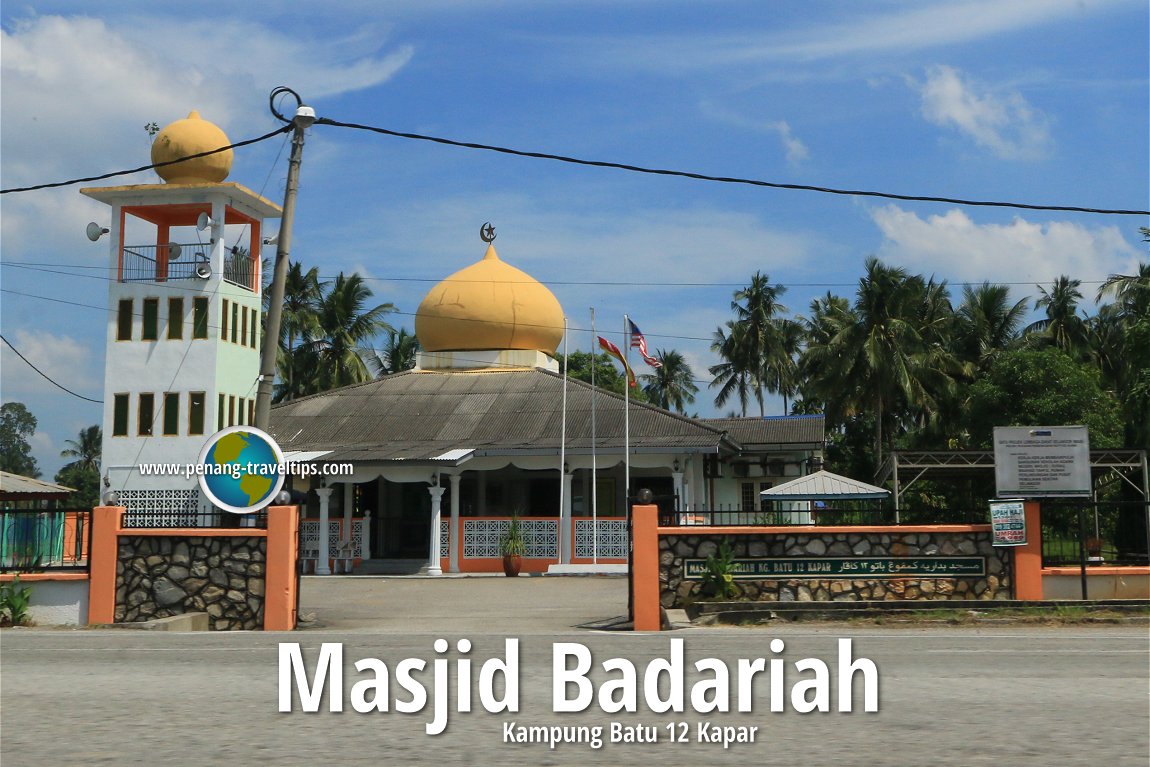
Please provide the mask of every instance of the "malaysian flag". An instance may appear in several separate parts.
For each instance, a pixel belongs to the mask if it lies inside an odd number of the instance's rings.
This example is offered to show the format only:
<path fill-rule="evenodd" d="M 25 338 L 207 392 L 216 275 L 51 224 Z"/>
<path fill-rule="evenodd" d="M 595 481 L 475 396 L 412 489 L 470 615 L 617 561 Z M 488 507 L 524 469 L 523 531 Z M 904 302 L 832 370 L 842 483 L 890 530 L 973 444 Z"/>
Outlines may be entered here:
<path fill-rule="evenodd" d="M 649 353 L 644 336 L 635 323 L 628 318 L 628 322 L 630 327 L 630 347 L 638 349 L 645 362 L 650 366 L 654 368 L 661 368 L 662 364 L 658 359 Z"/>

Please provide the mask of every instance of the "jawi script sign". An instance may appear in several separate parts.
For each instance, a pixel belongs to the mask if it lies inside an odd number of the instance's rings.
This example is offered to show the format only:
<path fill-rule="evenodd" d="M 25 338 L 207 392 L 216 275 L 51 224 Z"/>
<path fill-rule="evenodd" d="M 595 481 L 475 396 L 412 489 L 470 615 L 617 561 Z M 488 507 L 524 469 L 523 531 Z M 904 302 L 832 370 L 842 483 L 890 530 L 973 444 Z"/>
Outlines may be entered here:
<path fill-rule="evenodd" d="M 1091 497 L 1090 454 L 1088 431 L 1086 426 L 1056 426 L 1052 427 L 994 427 L 994 444 L 996 489 L 998 497 L 1040 498 L 1045 497 Z"/>

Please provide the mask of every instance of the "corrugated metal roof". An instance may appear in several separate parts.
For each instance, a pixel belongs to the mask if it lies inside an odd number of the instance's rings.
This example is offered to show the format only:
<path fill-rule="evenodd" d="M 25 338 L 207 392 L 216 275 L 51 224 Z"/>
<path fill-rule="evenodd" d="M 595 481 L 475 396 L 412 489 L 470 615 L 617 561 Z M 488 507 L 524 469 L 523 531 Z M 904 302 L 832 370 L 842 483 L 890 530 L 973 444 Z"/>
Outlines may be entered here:
<path fill-rule="evenodd" d="M 286 403 L 271 409 L 270 430 L 284 450 L 331 450 L 323 461 L 360 461 L 431 460 L 457 447 L 474 450 L 476 455 L 533 452 L 544 453 L 559 449 L 562 426 L 563 377 L 537 368 L 506 371 L 410 371 Z M 662 449 L 672 452 L 730 452 L 738 448 L 718 428 L 647 405 L 632 402 L 630 413 L 630 444 L 635 451 Z M 624 399 L 571 378 L 567 383 L 567 450 L 591 450 L 591 408 L 595 399 L 596 450 L 621 452 L 624 428 Z"/>
<path fill-rule="evenodd" d="M 75 489 L 61 485 L 45 482 L 40 480 L 3 471 L 0 471 L 0 498 L 6 498 L 11 499 L 16 496 L 43 498 L 44 499 L 62 498 L 75 491 Z"/>
<path fill-rule="evenodd" d="M 889 491 L 866 483 L 823 470 L 792 480 L 761 492 L 762 497 L 769 500 L 835 500 L 880 499 L 888 497 Z"/>
<path fill-rule="evenodd" d="M 823 415 L 802 415 L 759 418 L 726 418 L 700 419 L 702 423 L 727 432 L 732 438 L 743 446 L 772 445 L 817 446 L 824 442 L 825 424 Z"/>

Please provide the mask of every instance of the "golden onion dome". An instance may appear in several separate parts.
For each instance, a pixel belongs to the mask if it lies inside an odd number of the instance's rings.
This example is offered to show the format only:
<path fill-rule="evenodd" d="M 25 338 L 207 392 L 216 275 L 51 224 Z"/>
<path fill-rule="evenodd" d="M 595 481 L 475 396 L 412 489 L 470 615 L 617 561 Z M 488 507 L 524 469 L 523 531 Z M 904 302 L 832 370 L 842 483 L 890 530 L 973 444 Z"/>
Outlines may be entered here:
<path fill-rule="evenodd" d="M 193 110 L 187 118 L 170 123 L 157 134 L 151 148 L 151 160 L 154 165 L 226 146 L 231 143 L 227 136 L 218 126 L 201 118 L 198 112 Z M 165 182 L 173 184 L 219 183 L 226 179 L 230 171 L 233 159 L 233 150 L 228 150 L 196 159 L 156 168 L 157 173 Z"/>
<path fill-rule="evenodd" d="M 538 350 L 553 357 L 563 336 L 564 317 L 561 305 L 549 289 L 526 273 L 502 261 L 490 243 L 483 259 L 453 274 L 432 288 L 419 306 L 415 321 L 415 330 L 422 349 L 429 352 L 476 350 Z"/>

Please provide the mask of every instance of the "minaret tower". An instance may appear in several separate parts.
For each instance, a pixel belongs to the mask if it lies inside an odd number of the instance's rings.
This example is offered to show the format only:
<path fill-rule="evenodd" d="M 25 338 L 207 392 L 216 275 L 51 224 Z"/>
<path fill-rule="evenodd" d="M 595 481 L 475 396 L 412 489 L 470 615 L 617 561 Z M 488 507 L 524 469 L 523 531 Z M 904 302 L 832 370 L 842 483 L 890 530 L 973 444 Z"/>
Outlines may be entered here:
<path fill-rule="evenodd" d="M 109 234 L 110 281 L 103 416 L 102 473 L 130 513 L 162 513 L 169 525 L 179 520 L 171 514 L 192 514 L 209 510 L 194 476 L 143 476 L 139 464 L 195 464 L 208 438 L 222 427 L 252 423 L 260 359 L 261 329 L 261 249 L 264 219 L 280 217 L 281 208 L 239 184 L 226 181 L 234 154 L 229 150 L 155 169 L 164 183 L 81 189 L 81 193 L 112 207 L 110 227 L 89 226 L 89 238 Z M 223 131 L 194 112 L 157 133 L 151 151 L 152 163 L 161 163 L 230 145 Z"/>

